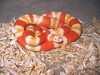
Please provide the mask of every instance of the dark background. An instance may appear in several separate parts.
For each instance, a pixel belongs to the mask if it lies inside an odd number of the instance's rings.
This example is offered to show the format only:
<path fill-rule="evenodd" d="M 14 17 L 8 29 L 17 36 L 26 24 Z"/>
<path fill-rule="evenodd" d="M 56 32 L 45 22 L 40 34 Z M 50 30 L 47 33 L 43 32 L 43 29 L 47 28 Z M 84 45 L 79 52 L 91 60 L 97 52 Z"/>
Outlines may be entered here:
<path fill-rule="evenodd" d="M 13 17 L 19 18 L 18 17 L 25 14 L 42 14 L 47 12 L 56 11 L 60 11 L 68 13 L 76 17 L 84 22 L 89 22 L 91 21 L 93 17 L 100 17 L 100 0 L 0 0 L 0 23 L 4 23 L 9 22 L 12 20 Z"/>

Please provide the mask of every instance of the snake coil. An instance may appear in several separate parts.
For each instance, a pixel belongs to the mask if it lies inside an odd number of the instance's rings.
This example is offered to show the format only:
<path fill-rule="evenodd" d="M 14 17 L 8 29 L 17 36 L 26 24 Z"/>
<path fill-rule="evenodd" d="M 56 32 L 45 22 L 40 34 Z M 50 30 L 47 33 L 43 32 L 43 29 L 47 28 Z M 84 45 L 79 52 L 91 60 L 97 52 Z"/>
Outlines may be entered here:
<path fill-rule="evenodd" d="M 62 46 L 70 43 L 74 41 L 79 38 L 79 37 L 81 33 L 81 27 L 80 23 L 76 18 L 71 15 L 67 14 L 63 12 L 51 12 L 47 13 L 42 15 L 42 16 L 34 14 L 29 14 L 19 17 L 16 21 L 14 25 L 16 30 L 16 31 L 15 35 L 17 39 L 20 44 L 20 45 L 29 50 L 34 51 L 44 51 L 53 50 L 51 49 L 62 47 Z"/>

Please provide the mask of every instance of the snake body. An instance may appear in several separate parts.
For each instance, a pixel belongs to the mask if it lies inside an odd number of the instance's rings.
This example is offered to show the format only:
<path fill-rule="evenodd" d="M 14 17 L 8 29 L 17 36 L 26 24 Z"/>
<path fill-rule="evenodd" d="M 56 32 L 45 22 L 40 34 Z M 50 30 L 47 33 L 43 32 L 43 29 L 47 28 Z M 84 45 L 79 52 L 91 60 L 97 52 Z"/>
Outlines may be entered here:
<path fill-rule="evenodd" d="M 50 12 L 48 13 L 42 15 L 42 16 L 34 14 L 29 14 L 19 17 L 16 21 L 14 25 L 16 30 L 15 35 L 17 39 L 20 44 L 20 45 L 29 50 L 34 51 L 47 51 L 57 48 L 61 47 L 70 43 L 74 41 L 79 38 L 79 37 L 81 33 L 81 27 L 80 23 L 76 18 L 71 15 L 67 14 L 63 12 Z"/>

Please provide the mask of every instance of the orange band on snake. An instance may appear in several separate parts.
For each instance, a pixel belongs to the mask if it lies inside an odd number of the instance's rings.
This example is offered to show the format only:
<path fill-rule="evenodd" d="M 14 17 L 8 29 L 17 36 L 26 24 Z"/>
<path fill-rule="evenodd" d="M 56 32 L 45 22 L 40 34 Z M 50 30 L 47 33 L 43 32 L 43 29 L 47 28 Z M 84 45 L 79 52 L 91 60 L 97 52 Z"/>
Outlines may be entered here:
<path fill-rule="evenodd" d="M 63 12 L 51 12 L 47 13 L 42 15 L 43 16 L 32 14 L 25 15 L 18 18 L 15 23 L 16 32 L 15 35 L 16 36 L 18 41 L 20 44 L 20 45 L 29 50 L 34 51 L 47 51 L 57 48 L 59 48 L 72 42 L 79 38 L 79 37 L 81 33 L 81 26 L 79 21 L 74 17 L 70 15 Z"/>

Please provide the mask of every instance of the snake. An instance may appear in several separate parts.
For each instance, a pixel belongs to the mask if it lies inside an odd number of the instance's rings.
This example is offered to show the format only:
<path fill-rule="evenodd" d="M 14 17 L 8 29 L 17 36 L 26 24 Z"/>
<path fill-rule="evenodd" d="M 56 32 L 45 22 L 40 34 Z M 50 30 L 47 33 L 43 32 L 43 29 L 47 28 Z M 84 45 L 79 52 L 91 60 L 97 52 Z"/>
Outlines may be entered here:
<path fill-rule="evenodd" d="M 73 42 L 79 38 L 81 34 L 81 25 L 78 19 L 71 15 L 67 13 L 63 12 L 53 11 L 55 12 L 48 12 L 42 15 L 32 14 L 28 14 L 20 16 L 16 21 L 15 20 L 14 26 L 16 30 L 15 35 L 19 44 L 24 48 L 31 51 L 48 51 L 58 48 L 60 48 L 67 45 L 67 44 L 71 44 L 69 43 Z"/>

